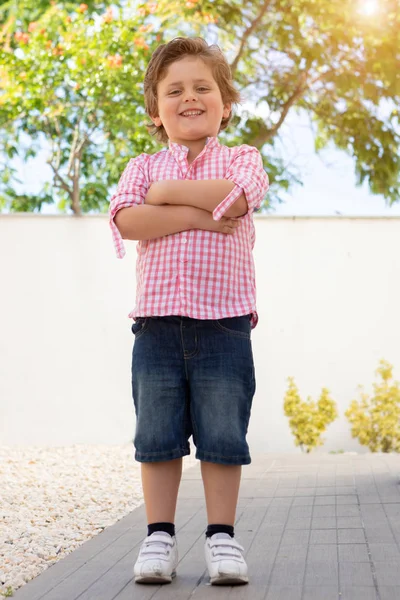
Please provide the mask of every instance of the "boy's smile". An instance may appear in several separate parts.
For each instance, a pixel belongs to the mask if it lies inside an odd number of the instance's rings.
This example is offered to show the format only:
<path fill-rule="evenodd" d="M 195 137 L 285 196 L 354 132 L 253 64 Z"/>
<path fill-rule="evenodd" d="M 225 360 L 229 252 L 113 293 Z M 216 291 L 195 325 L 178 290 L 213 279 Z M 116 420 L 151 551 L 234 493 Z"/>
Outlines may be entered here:
<path fill-rule="evenodd" d="M 163 125 L 170 141 L 187 146 L 192 154 L 196 155 L 203 149 L 208 137 L 214 137 L 218 135 L 222 119 L 229 116 L 231 107 L 229 103 L 224 105 L 219 87 L 213 75 L 212 70 L 201 58 L 193 56 L 186 56 L 180 60 L 173 63 L 168 67 L 166 75 L 158 84 L 157 88 L 158 102 L 158 115 L 152 118 L 153 122 L 158 126 Z"/>

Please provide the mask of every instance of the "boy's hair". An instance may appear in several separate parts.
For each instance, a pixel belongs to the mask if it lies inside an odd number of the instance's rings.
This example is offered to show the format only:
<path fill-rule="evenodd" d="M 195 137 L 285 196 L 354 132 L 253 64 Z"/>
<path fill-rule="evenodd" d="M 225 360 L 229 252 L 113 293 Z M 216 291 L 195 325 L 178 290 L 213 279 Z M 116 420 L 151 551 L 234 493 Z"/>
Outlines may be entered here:
<path fill-rule="evenodd" d="M 230 67 L 225 57 L 217 45 L 208 45 L 206 41 L 201 38 L 186 38 L 178 37 L 165 44 L 160 45 L 152 55 L 145 74 L 144 85 L 145 110 L 150 117 L 158 116 L 157 84 L 165 77 L 168 67 L 173 63 L 187 56 L 194 56 L 200 58 L 211 67 L 213 75 L 217 83 L 221 93 L 223 104 L 234 104 L 239 102 L 241 96 L 234 86 Z M 168 142 L 168 136 L 163 126 L 158 127 L 153 123 L 147 123 L 146 126 L 151 134 L 160 142 Z M 221 121 L 220 131 L 226 128 L 233 115 L 231 110 L 229 116 Z"/>

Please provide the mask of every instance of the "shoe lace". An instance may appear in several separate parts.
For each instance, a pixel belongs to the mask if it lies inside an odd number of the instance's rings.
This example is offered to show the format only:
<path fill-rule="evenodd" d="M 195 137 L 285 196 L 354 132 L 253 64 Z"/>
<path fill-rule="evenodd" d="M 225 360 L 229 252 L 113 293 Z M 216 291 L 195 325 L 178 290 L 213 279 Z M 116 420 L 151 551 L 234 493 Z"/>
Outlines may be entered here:
<path fill-rule="evenodd" d="M 173 545 L 173 540 L 171 536 L 153 534 L 145 539 L 140 552 L 142 556 L 145 556 L 149 558 L 157 558 L 161 556 L 168 556 L 170 553 L 170 549 Z"/>
<path fill-rule="evenodd" d="M 243 559 L 242 553 L 244 550 L 242 546 L 233 538 L 229 539 L 220 539 L 210 540 L 210 544 L 211 550 L 213 556 L 219 558 L 227 558 L 239 561 Z"/>

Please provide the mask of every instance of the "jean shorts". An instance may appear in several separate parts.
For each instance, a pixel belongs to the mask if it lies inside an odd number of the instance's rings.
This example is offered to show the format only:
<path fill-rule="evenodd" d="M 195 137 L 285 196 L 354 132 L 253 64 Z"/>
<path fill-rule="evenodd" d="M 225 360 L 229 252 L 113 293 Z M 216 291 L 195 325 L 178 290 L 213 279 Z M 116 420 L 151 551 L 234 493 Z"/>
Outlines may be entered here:
<path fill-rule="evenodd" d="M 135 457 L 138 462 L 154 462 L 172 460 L 190 454 L 189 440 L 192 435 L 196 449 L 196 458 L 202 461 L 228 465 L 245 465 L 251 462 L 248 445 L 246 439 L 253 397 L 255 392 L 255 376 L 250 334 L 250 315 L 216 320 L 201 320 L 178 316 L 137 318 L 131 327 L 135 337 L 132 356 L 132 391 L 136 415 Z"/>

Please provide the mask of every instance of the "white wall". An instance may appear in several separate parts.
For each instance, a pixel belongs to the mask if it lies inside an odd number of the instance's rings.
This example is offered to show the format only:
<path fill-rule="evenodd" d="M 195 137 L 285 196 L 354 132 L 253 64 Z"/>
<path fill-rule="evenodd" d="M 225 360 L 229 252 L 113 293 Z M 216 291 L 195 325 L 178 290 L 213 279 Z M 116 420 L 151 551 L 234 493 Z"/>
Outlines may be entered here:
<path fill-rule="evenodd" d="M 62 216 L 1 215 L 0 225 L 0 444 L 68 445 L 78 443 L 123 443 L 133 438 L 134 418 L 130 388 L 130 361 L 132 338 L 128 313 L 134 305 L 134 279 L 135 243 L 130 243 L 127 257 L 122 261 L 115 259 L 106 216 L 67 217 Z M 360 449 L 349 433 L 349 426 L 343 414 L 350 401 L 357 396 L 357 386 L 362 383 L 370 390 L 379 359 L 384 357 L 395 365 L 395 376 L 400 380 L 400 218 L 320 218 L 256 217 L 257 238 L 255 255 L 258 278 L 258 302 L 260 322 L 252 334 L 257 374 L 257 389 L 248 439 L 253 451 L 296 451 L 282 407 L 288 376 L 293 374 L 303 396 L 316 396 L 325 385 L 338 404 L 341 417 L 327 430 L 325 450 Z"/>

